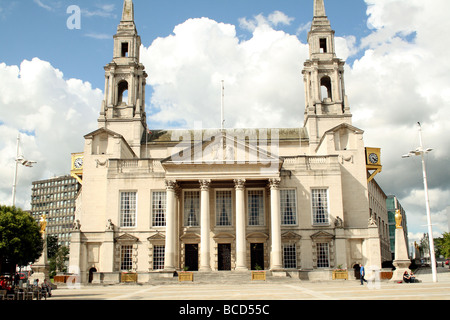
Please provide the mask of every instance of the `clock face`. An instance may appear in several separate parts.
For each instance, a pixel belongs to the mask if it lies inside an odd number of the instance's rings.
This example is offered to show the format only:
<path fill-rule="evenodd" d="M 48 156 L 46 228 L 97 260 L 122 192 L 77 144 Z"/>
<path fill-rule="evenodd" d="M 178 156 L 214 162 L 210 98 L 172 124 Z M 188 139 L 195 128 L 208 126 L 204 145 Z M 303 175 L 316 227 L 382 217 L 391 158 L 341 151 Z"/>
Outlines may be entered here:
<path fill-rule="evenodd" d="M 369 156 L 369 161 L 374 164 L 377 163 L 378 163 L 378 155 L 374 153 L 371 153 Z"/>
<path fill-rule="evenodd" d="M 82 167 L 83 165 L 83 158 L 76 158 L 74 162 L 74 167 L 78 169 Z"/>

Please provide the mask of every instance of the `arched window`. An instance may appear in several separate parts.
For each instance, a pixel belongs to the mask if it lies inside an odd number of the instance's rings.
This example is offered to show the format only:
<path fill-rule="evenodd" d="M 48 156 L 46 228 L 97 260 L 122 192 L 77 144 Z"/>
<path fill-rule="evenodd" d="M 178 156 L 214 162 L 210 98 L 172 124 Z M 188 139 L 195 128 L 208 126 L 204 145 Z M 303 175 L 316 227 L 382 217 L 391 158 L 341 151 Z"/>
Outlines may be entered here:
<path fill-rule="evenodd" d="M 128 85 L 127 81 L 121 81 L 118 85 L 118 103 L 119 105 L 123 103 L 124 102 L 127 106 L 128 104 Z"/>
<path fill-rule="evenodd" d="M 332 100 L 332 95 L 331 80 L 329 76 L 325 76 L 321 78 L 320 86 L 321 84 L 321 98 L 323 102 L 326 98 L 330 98 L 328 99 Z"/>

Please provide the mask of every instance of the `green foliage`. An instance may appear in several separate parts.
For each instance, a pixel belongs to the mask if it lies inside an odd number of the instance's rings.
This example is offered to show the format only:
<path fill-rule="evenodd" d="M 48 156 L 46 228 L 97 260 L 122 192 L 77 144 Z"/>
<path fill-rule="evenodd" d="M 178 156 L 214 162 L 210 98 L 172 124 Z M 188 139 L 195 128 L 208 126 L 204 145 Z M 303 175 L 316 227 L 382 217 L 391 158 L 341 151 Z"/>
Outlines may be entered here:
<path fill-rule="evenodd" d="M 48 259 L 52 259 L 57 253 L 60 246 L 58 244 L 58 237 L 55 235 L 47 235 L 47 253 Z"/>
<path fill-rule="evenodd" d="M 0 260 L 5 261 L 22 266 L 35 262 L 41 255 L 43 248 L 43 241 L 40 232 L 40 228 L 38 224 L 29 213 L 27 213 L 16 207 L 0 206 Z"/>
<path fill-rule="evenodd" d="M 65 246 L 59 246 L 56 253 L 54 254 L 52 258 L 49 259 L 50 271 L 50 276 L 54 276 L 58 272 L 67 272 L 67 268 L 65 262 L 68 261 L 69 250 L 70 249 Z"/>
<path fill-rule="evenodd" d="M 448 233 L 443 233 L 443 236 L 444 237 L 435 239 L 435 243 L 436 251 L 437 255 L 443 255 L 445 259 L 446 258 L 450 258 L 450 232 L 446 232 Z"/>

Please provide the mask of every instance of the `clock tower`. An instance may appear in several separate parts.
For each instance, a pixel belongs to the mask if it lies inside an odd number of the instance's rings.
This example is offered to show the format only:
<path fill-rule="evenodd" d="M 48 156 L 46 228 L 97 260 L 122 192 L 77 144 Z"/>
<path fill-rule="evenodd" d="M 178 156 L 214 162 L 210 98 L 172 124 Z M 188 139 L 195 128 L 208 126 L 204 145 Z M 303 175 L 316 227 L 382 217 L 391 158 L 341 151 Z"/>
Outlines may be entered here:
<path fill-rule="evenodd" d="M 308 131 L 312 149 L 314 150 L 325 132 L 338 125 L 345 123 L 351 125 L 351 115 L 350 110 L 345 92 L 344 77 L 344 61 L 336 57 L 335 46 L 335 32 L 331 27 L 330 22 L 326 15 L 325 9 L 324 0 L 314 0 L 314 16 L 308 37 L 309 51 L 309 58 L 304 64 L 303 74 L 305 89 L 305 103 L 304 126 Z"/>
<path fill-rule="evenodd" d="M 144 66 L 140 61 L 140 52 L 141 40 L 138 34 L 134 20 L 134 6 L 132 0 L 124 0 L 123 11 L 122 18 L 118 27 L 117 33 L 114 37 L 114 43 L 113 58 L 112 62 L 105 66 L 105 92 L 100 114 L 98 121 L 100 128 L 108 129 L 123 136 L 138 157 L 140 157 L 141 145 L 141 140 L 146 128 L 145 97 L 145 88 L 147 75 Z"/>

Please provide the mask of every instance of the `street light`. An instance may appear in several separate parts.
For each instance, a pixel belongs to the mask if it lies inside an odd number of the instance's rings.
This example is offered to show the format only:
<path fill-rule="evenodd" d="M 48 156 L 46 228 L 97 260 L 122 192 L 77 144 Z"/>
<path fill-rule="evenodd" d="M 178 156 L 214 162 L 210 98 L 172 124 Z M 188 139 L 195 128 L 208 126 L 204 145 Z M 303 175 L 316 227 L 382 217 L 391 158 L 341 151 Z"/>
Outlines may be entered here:
<path fill-rule="evenodd" d="M 27 160 L 21 155 L 19 155 L 20 136 L 19 132 L 17 139 L 17 149 L 15 162 L 16 162 L 15 166 L 15 170 L 14 179 L 12 190 L 12 206 L 15 206 L 16 189 L 17 179 L 18 169 L 18 165 L 20 164 L 26 167 L 31 167 L 36 163 L 35 161 Z"/>
<path fill-rule="evenodd" d="M 423 179 L 425 194 L 426 207 L 427 213 L 428 231 L 429 239 L 430 253 L 432 272 L 433 282 L 437 282 L 437 276 L 435 254 L 434 243 L 432 229 L 430 207 L 429 202 L 428 191 L 428 187 L 426 169 L 424 157 L 424 154 L 431 152 L 433 149 L 429 148 L 424 150 L 422 142 L 422 134 L 421 125 L 418 121 L 419 130 L 419 134 L 420 146 L 414 150 L 409 152 L 408 154 L 402 156 L 402 158 L 407 158 L 413 156 L 421 156 L 423 173 Z"/>

